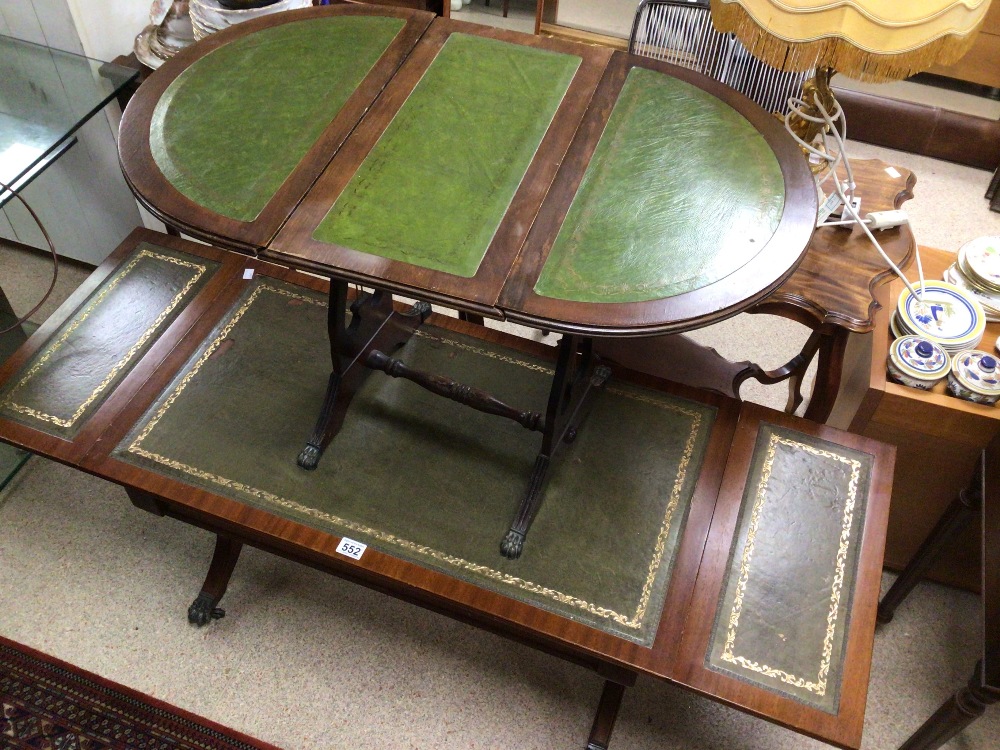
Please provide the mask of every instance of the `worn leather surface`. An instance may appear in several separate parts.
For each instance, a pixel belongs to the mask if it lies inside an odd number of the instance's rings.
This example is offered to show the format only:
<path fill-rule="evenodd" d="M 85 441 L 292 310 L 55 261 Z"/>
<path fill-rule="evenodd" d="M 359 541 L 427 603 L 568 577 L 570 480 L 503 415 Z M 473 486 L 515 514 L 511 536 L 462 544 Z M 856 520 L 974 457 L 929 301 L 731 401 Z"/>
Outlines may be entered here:
<path fill-rule="evenodd" d="M 578 57 L 455 32 L 450 36 L 412 93 L 313 235 L 318 240 L 464 277 L 473 277 L 582 59 Z"/>
<path fill-rule="evenodd" d="M 872 456 L 792 430 L 761 424 L 707 661 L 709 666 L 832 713 L 837 713 L 845 644 L 873 460 Z"/>
<path fill-rule="evenodd" d="M 74 435 L 172 321 L 196 295 L 219 266 L 215 262 L 143 242 L 105 282 L 81 306 L 9 382 L 0 395 L 0 414 L 56 436 L 68 438 Z"/>
<path fill-rule="evenodd" d="M 632 68 L 592 160 L 535 287 L 538 295 L 561 299 L 596 302 L 639 302 L 669 297 L 706 286 L 742 267 L 764 247 L 777 227 L 784 207 L 784 184 L 779 165 L 769 145 L 746 119 L 719 99 L 687 83 L 652 70 Z"/>
<path fill-rule="evenodd" d="M 405 25 L 401 18 L 346 15 L 288 23 L 267 29 L 225 45 L 192 64 L 166 90 L 154 110 L 150 131 L 150 146 L 155 161 L 167 180 L 188 199 L 218 214 L 241 221 L 254 220 Z"/>
<path fill-rule="evenodd" d="M 114 453 L 121 459 L 317 528 L 361 541 L 389 553 L 647 645 L 655 634 L 675 549 L 714 416 L 713 408 L 649 391 L 612 384 L 601 394 L 577 439 L 555 462 L 544 502 L 519 561 L 500 556 L 499 545 L 524 490 L 541 438 L 516 424 L 432 395 L 415 384 L 373 372 L 351 405 L 342 431 L 334 438 L 315 473 L 297 468 L 296 456 L 310 432 L 321 403 L 329 370 L 325 300 L 298 288 L 269 280 L 256 282 Z M 485 389 L 512 404 L 543 411 L 551 379 L 550 365 L 475 339 L 425 325 L 397 355 L 413 367 L 439 372 Z"/>

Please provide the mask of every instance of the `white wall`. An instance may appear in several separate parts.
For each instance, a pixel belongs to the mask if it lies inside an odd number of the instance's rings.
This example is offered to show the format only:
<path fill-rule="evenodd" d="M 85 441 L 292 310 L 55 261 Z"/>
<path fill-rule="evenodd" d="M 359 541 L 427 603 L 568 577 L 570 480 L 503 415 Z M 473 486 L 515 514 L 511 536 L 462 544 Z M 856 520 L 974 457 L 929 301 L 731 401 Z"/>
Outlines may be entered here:
<path fill-rule="evenodd" d="M 135 36 L 149 23 L 149 13 L 152 0 L 63 0 L 68 7 L 74 21 L 84 50 L 88 56 L 103 60 L 110 60 L 117 56 L 131 51 Z"/>

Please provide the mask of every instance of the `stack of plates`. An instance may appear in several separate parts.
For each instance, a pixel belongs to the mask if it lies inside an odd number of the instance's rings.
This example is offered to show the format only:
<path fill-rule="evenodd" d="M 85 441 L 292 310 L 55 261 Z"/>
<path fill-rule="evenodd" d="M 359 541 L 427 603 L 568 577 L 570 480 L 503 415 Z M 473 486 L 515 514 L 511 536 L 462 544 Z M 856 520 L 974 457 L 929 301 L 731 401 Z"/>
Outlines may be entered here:
<path fill-rule="evenodd" d="M 278 12 L 297 8 L 308 7 L 312 4 L 310 0 L 281 0 L 262 7 L 234 10 L 223 8 L 217 0 L 191 0 L 189 10 L 194 36 L 197 40 L 235 24 Z"/>
<path fill-rule="evenodd" d="M 892 332 L 897 338 L 913 335 L 928 339 L 939 345 L 949 354 L 977 347 L 985 331 L 986 319 L 984 309 L 972 294 L 955 285 L 942 281 L 926 281 L 922 294 L 918 288 L 919 299 L 914 298 L 906 288 L 900 295 L 891 323 Z"/>
<path fill-rule="evenodd" d="M 983 306 L 987 319 L 992 322 L 1000 322 L 1000 237 L 982 237 L 965 244 L 959 251 L 958 262 L 949 267 L 944 274 L 945 280 L 972 293 Z"/>

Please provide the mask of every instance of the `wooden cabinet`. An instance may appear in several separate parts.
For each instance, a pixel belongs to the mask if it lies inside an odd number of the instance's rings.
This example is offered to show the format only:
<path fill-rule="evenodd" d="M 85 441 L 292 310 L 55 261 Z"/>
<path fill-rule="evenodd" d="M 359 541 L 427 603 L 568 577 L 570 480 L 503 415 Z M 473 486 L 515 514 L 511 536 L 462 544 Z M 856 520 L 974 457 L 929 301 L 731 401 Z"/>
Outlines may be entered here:
<path fill-rule="evenodd" d="M 928 72 L 996 88 L 1000 88 L 1000 3 L 994 2 L 988 12 L 978 36 L 971 50 L 956 63 L 950 66 L 935 66 Z"/>
<path fill-rule="evenodd" d="M 905 566 L 944 510 L 969 482 L 979 453 L 1000 431 L 1000 408 L 970 403 L 947 395 L 944 383 L 938 384 L 930 393 L 886 381 L 885 364 L 890 340 L 889 323 L 902 283 L 897 280 L 887 287 L 883 307 L 877 314 L 875 331 L 869 335 L 871 348 L 869 383 L 850 426 L 851 431 L 898 446 L 884 565 L 897 570 Z M 977 523 L 955 539 L 931 570 L 928 578 L 977 591 L 980 585 L 979 532 Z M 943 271 L 956 258 L 952 253 L 924 248 L 921 252 L 926 279 L 940 279 Z M 991 352 L 1000 332 L 1000 323 L 990 323 L 978 348 Z"/>

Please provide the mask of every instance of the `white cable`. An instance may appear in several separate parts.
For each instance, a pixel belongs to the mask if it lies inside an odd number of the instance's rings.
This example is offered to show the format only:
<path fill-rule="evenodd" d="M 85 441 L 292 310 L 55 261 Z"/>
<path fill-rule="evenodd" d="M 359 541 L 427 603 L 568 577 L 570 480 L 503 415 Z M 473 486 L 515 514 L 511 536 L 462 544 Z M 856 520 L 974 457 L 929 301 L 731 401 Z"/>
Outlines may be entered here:
<path fill-rule="evenodd" d="M 815 178 L 818 190 L 833 175 L 834 189 L 844 206 L 842 216 L 846 213 L 851 220 L 820 225 L 831 226 L 856 223 L 860 226 L 881 256 L 893 271 L 903 282 L 913 297 L 919 300 L 924 289 L 924 279 L 918 247 L 916 253 L 921 295 L 918 294 L 901 270 L 889 257 L 857 211 L 853 203 L 856 184 L 850 162 L 846 155 L 846 117 L 838 102 L 834 100 L 836 107 L 833 116 L 827 111 L 817 96 L 815 103 L 823 117 L 816 117 L 805 112 L 806 103 L 801 98 L 791 97 L 788 102 L 789 112 L 784 119 L 786 129 L 796 142 L 808 153 L 826 163 L 827 173 L 822 179 Z M 823 124 L 827 127 L 821 133 L 823 149 L 819 149 L 796 134 L 790 124 L 793 114 L 811 123 Z M 827 131 L 832 132 L 837 143 L 837 154 L 831 154 L 828 146 Z M 836 175 L 837 167 L 843 162 L 846 178 L 846 187 Z M 843 131 L 836 125 L 840 121 Z"/>

